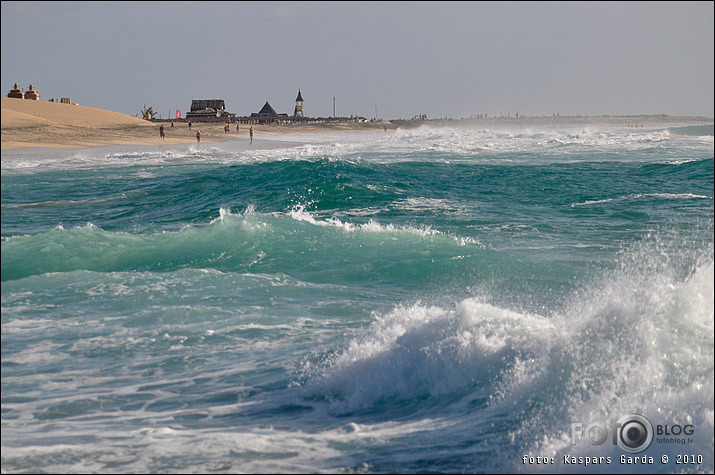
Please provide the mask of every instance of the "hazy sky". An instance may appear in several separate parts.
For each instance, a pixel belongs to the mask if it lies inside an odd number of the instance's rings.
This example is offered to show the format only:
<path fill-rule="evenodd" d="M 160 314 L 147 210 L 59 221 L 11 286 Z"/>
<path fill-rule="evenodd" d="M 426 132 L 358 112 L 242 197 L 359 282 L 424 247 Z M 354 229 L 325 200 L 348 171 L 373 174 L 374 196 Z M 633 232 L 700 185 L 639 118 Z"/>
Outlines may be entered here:
<path fill-rule="evenodd" d="M 306 116 L 331 116 L 334 96 L 338 115 L 356 114 L 367 117 L 409 118 L 417 114 L 458 118 L 480 113 L 538 115 L 658 114 L 714 116 L 714 2 L 485 2 L 338 2 L 308 2 L 2 2 L 2 93 L 6 96 L 16 81 L 25 91 L 31 83 L 44 100 L 67 96 L 77 103 L 136 115 L 146 103 L 165 118 L 175 110 L 188 111 L 192 99 L 225 99 L 228 110 L 243 116 L 259 110 L 268 99 L 277 111 L 292 114 L 299 87 L 303 92 Z"/>

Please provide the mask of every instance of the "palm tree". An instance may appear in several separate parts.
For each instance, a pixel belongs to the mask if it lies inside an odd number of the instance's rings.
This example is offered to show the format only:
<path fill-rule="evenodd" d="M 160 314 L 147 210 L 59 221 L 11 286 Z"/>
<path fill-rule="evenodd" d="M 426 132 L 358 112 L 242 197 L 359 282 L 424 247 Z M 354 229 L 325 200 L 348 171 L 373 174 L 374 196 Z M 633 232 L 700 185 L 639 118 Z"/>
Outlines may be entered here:
<path fill-rule="evenodd" d="M 147 120 L 150 120 L 155 114 L 152 107 L 151 106 L 147 108 L 145 103 L 144 105 L 144 109 L 140 110 L 141 117 Z"/>

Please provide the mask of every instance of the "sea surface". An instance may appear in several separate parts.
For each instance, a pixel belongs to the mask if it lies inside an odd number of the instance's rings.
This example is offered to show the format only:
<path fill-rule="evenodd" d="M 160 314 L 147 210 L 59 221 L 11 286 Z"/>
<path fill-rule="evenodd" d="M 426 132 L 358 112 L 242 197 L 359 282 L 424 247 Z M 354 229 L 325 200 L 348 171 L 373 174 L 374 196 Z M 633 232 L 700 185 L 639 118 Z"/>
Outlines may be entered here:
<path fill-rule="evenodd" d="M 2 152 L 2 473 L 129 473 L 328 472 L 504 473 L 509 472 L 712 472 L 714 444 L 713 287 L 714 177 L 713 126 L 692 127 L 511 129 L 424 126 L 393 131 L 283 135 L 195 145 Z M 629 440 L 622 428 L 636 420 L 650 442 Z"/>

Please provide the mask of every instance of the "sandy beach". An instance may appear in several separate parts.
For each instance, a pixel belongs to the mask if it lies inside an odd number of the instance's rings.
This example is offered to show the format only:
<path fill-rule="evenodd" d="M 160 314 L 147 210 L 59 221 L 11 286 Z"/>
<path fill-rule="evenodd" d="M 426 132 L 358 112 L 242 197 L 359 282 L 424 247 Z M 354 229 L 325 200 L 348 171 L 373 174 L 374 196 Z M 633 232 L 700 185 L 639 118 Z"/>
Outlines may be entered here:
<path fill-rule="evenodd" d="M 2 151 L 37 147 L 48 148 L 83 148 L 110 145 L 167 145 L 196 143 L 196 131 L 201 130 L 201 143 L 234 139 L 238 136 L 248 139 L 249 125 L 240 124 L 238 135 L 234 123 L 229 134 L 224 132 L 223 123 L 194 123 L 190 130 L 186 122 L 176 121 L 173 128 L 169 122 L 153 122 L 116 112 L 79 105 L 63 104 L 56 102 L 24 100 L 2 97 Z M 253 125 L 256 140 L 263 136 L 289 132 L 301 132 L 361 130 L 382 131 L 387 123 L 366 124 L 344 123 L 308 125 Z M 166 137 L 162 142 L 159 133 L 159 128 L 163 123 Z"/>
<path fill-rule="evenodd" d="M 33 147 L 56 148 L 82 148 L 107 145 L 154 145 L 192 143 L 196 141 L 196 130 L 201 129 L 202 141 L 212 141 L 225 139 L 221 124 L 211 127 L 196 127 L 190 131 L 186 125 L 171 128 L 169 124 L 165 124 L 166 139 L 162 141 L 159 135 L 159 124 L 116 112 L 79 105 L 63 104 L 57 102 L 35 101 L 6 98 L 2 98 L 2 150 L 14 150 Z M 220 135 L 214 132 L 214 128 L 220 130 Z"/>
<path fill-rule="evenodd" d="M 176 122 L 173 128 L 169 122 L 152 122 L 121 113 L 86 106 L 44 101 L 34 101 L 2 97 L 2 130 L 1 149 L 5 151 L 39 147 L 44 148 L 84 148 L 111 145 L 170 145 L 195 143 L 197 130 L 201 131 L 201 142 L 212 142 L 247 137 L 249 125 L 241 124 L 238 135 L 233 124 L 228 134 L 224 132 L 222 123 L 194 123 L 190 130 L 185 122 Z M 375 132 L 395 129 L 399 127 L 412 127 L 427 124 L 436 126 L 457 125 L 486 127 L 567 126 L 586 125 L 645 126 L 694 125 L 703 123 L 703 119 L 694 117 L 648 116 L 619 117 L 615 116 L 593 117 L 562 117 L 555 120 L 550 118 L 492 118 L 480 120 L 444 120 L 348 123 L 298 124 L 274 125 L 253 125 L 257 141 L 262 137 L 285 133 L 299 133 L 360 131 Z M 164 124 L 166 138 L 162 141 L 159 135 L 159 126 Z"/>

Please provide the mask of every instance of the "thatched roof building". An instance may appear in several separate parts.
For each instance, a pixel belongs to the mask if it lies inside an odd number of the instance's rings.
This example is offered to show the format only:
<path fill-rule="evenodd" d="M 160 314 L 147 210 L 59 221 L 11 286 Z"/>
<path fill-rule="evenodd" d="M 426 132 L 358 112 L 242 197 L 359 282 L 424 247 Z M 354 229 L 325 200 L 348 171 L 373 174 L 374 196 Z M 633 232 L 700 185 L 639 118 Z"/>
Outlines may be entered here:
<path fill-rule="evenodd" d="M 236 115 L 226 112 L 225 101 L 221 99 L 204 99 L 202 100 L 192 100 L 190 111 L 186 113 L 186 118 L 191 120 L 206 121 L 215 121 L 218 119 L 232 119 Z"/>
<path fill-rule="evenodd" d="M 288 115 L 284 113 L 280 114 L 275 111 L 275 110 L 267 100 L 266 102 L 260 111 L 256 113 L 251 113 L 250 118 L 256 120 L 260 123 L 273 122 L 281 122 L 288 119 Z"/>

